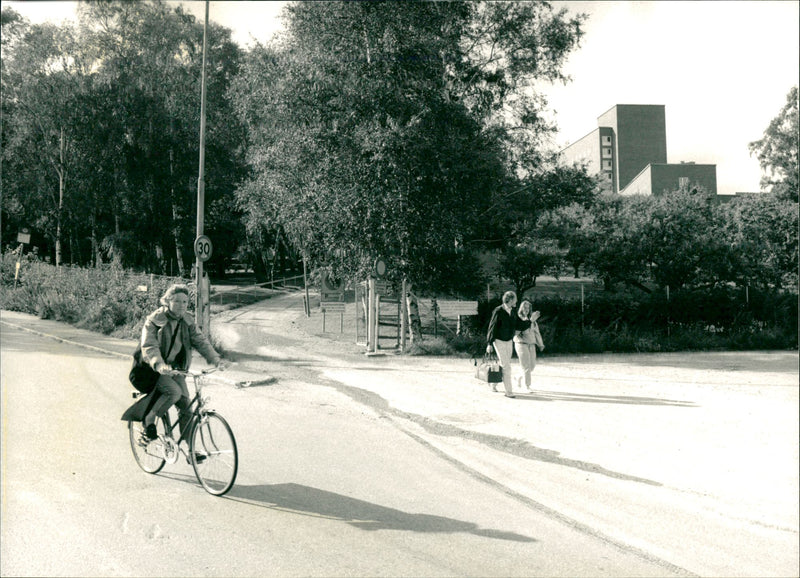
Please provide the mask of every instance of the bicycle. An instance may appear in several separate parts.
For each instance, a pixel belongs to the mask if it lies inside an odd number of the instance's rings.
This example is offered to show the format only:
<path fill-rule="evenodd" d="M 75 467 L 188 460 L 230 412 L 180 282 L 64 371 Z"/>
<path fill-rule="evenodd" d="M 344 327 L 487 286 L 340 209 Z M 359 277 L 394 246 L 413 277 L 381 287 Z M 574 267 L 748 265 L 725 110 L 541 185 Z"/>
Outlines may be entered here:
<path fill-rule="evenodd" d="M 221 496 L 228 492 L 234 484 L 238 468 L 238 453 L 234 435 L 226 420 L 215 411 L 208 408 L 209 397 L 202 397 L 202 378 L 217 370 L 213 368 L 196 373 L 189 371 L 179 373 L 193 379 L 195 394 L 189 406 L 192 416 L 185 433 L 190 432 L 187 438 L 178 430 L 176 439 L 176 429 L 180 429 L 178 424 L 172 424 L 169 415 L 156 419 L 158 438 L 151 441 L 146 438 L 141 419 L 152 404 L 158 394 L 154 391 L 150 393 L 133 392 L 132 397 L 139 400 L 125 412 L 122 419 L 127 420 L 132 451 L 137 464 L 147 473 L 156 474 L 168 463 L 174 465 L 182 454 L 192 466 L 195 474 L 202 487 L 212 495 Z M 183 440 L 189 446 L 187 451 L 180 445 Z"/>

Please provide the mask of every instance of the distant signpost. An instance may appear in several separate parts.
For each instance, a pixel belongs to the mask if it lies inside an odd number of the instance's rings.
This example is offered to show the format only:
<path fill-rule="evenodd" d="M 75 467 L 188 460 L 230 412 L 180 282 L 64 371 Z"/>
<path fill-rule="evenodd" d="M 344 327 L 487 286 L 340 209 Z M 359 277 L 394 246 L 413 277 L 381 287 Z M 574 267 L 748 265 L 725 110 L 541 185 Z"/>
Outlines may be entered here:
<path fill-rule="evenodd" d="M 19 277 L 19 275 L 21 264 L 20 260 L 22 256 L 24 249 L 24 245 L 30 244 L 31 235 L 27 228 L 23 228 L 18 233 L 17 237 L 17 241 L 20 245 L 17 252 L 17 259 L 15 267 L 14 288 L 16 288 Z"/>

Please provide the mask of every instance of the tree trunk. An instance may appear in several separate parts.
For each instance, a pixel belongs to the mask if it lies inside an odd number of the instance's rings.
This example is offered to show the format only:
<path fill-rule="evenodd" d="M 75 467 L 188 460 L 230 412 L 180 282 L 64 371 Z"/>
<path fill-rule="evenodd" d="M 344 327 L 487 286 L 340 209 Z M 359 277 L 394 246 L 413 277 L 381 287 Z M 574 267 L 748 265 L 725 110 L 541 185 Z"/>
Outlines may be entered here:
<path fill-rule="evenodd" d="M 73 225 L 70 232 L 69 239 L 69 245 L 70 253 L 69 260 L 71 266 L 75 264 L 77 259 L 78 264 L 82 264 L 80 252 L 75 246 L 79 244 L 76 240 L 77 234 L 76 236 L 75 226 Z"/>
<path fill-rule="evenodd" d="M 155 250 L 157 262 L 157 266 L 158 266 L 162 274 L 164 273 L 165 265 L 165 259 L 164 255 L 163 246 L 159 240 L 155 245 Z"/>
<path fill-rule="evenodd" d="M 56 267 L 60 267 L 62 259 L 62 218 L 64 199 L 65 180 L 64 167 L 65 148 L 64 137 L 64 130 L 62 126 L 60 134 L 59 168 L 58 172 L 59 178 L 59 199 L 56 219 L 55 260 Z"/>
<path fill-rule="evenodd" d="M 101 258 L 99 243 L 97 237 L 96 217 L 93 212 L 91 219 L 91 237 L 92 255 L 93 267 L 97 268 L 102 262 L 102 256 Z"/>
<path fill-rule="evenodd" d="M 170 157 L 170 195 L 172 207 L 173 233 L 173 238 L 175 246 L 177 265 L 178 263 L 178 275 L 184 278 L 185 271 L 181 245 L 181 234 L 179 217 L 174 188 L 174 149 L 170 147 L 169 155 Z M 172 122 L 171 124 L 171 132 L 172 130 Z"/>
<path fill-rule="evenodd" d="M 175 245 L 176 257 L 178 268 L 178 274 L 180 277 L 184 277 L 185 273 L 184 259 L 182 254 L 182 250 L 180 238 L 181 237 L 177 211 L 177 206 L 173 200 L 172 208 L 173 224 L 174 222 L 173 233 L 173 237 Z"/>

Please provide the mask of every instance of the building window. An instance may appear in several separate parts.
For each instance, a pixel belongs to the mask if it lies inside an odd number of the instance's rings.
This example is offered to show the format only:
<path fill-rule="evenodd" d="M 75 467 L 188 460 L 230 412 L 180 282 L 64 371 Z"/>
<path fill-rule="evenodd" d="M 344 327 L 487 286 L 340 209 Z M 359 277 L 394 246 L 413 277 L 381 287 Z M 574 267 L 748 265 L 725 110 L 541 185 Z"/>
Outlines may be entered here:
<path fill-rule="evenodd" d="M 603 158 L 611 158 L 612 154 L 612 150 L 609 146 L 609 148 L 603 148 L 602 150 L 602 154 Z"/>
<path fill-rule="evenodd" d="M 612 164 L 610 160 L 604 160 L 603 163 L 603 169 L 608 171 L 612 170 Z"/>
<path fill-rule="evenodd" d="M 687 177 L 680 177 L 679 180 L 679 188 L 680 190 L 684 190 L 688 189 L 689 185 L 689 178 Z"/>
<path fill-rule="evenodd" d="M 611 137 L 609 136 L 603 136 L 602 139 L 602 144 L 606 146 L 610 146 L 611 144 Z"/>

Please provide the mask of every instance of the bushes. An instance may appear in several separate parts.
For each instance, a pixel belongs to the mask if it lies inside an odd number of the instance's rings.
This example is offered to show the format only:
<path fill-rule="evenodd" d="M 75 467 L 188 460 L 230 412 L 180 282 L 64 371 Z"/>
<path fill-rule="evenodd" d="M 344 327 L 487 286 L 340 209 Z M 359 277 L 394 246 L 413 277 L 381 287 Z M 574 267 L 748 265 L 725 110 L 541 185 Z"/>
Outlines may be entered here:
<path fill-rule="evenodd" d="M 700 290 L 686 290 L 671 294 L 668 300 L 665 292 L 644 293 L 640 292 L 592 293 L 585 300 L 582 312 L 580 299 L 564 299 L 557 297 L 532 298 L 534 309 L 542 312 L 540 325 L 547 353 L 656 352 L 700 350 L 798 349 L 798 314 L 796 294 L 773 291 L 767 292 L 751 289 L 748 296 L 742 288 L 725 286 Z M 484 334 L 493 309 L 500 303 L 499 299 L 479 302 L 479 313 L 473 327 L 481 342 L 485 344 Z"/>
<path fill-rule="evenodd" d="M 62 266 L 60 270 L 49 264 L 34 260 L 25 260 L 22 265 L 19 281 L 15 289 L 13 274 L 17 257 L 6 252 L 0 262 L 0 308 L 34 314 L 44 319 L 52 319 L 76 325 L 85 329 L 127 338 L 138 336 L 145 316 L 158 307 L 158 300 L 170 284 L 181 281 L 181 279 L 130 273 L 118 267 L 111 266 L 95 269 L 85 269 Z M 147 291 L 139 291 L 138 286 L 147 286 Z"/>
<path fill-rule="evenodd" d="M 747 296 L 742 288 L 722 287 L 703 290 L 675 292 L 668 300 L 665 293 L 592 293 L 587 296 L 582 312 L 580 299 L 565 299 L 555 296 L 533 298 L 534 309 L 542 312 L 540 324 L 547 353 L 645 352 L 726 349 L 798 349 L 798 297 L 796 293 L 750 290 Z M 181 279 L 130 273 L 114 266 L 98 269 L 56 268 L 40 261 L 24 259 L 19 282 L 14 288 L 15 255 L 5 253 L 0 261 L 0 308 L 25 312 L 123 338 L 138 337 L 145 316 L 158 307 L 158 300 L 169 285 Z M 416 346 L 418 355 L 479 354 L 485 348 L 485 334 L 492 310 L 500 303 L 499 299 L 479 301 L 478 315 L 464 319 L 463 335 L 455 336 L 449 333 L 436 340 L 429 338 Z M 137 289 L 140 285 L 148 286 L 146 293 Z"/>

